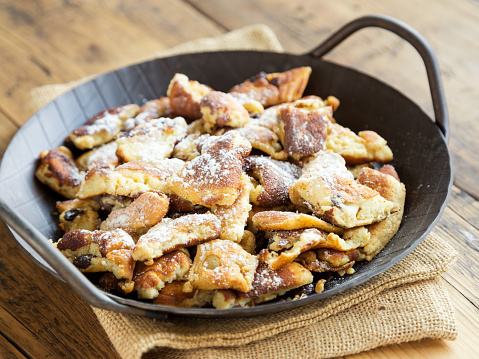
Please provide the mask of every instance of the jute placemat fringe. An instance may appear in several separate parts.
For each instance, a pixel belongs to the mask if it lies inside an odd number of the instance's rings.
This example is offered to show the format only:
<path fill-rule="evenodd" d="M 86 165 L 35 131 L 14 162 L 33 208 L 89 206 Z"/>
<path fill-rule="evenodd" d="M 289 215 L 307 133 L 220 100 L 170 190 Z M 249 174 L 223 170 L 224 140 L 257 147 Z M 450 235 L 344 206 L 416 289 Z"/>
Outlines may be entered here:
<path fill-rule="evenodd" d="M 166 320 L 156 320 L 120 314 L 97 309 L 94 310 L 117 350 L 126 358 L 140 358 L 141 354 L 154 347 L 165 347 L 177 349 L 196 349 L 210 347 L 237 347 L 264 340 L 276 341 L 278 335 L 288 332 L 296 340 L 301 341 L 306 332 L 303 328 L 323 327 L 326 319 L 334 317 L 339 313 L 343 316 L 348 316 L 352 306 L 356 306 L 369 313 L 373 302 L 381 298 L 397 305 L 388 305 L 388 313 L 392 311 L 400 313 L 408 320 L 396 319 L 406 329 L 398 342 L 429 337 L 433 334 L 431 330 L 423 330 L 423 321 L 438 319 L 435 329 L 439 334 L 436 338 L 454 339 L 456 335 L 455 320 L 446 292 L 437 281 L 438 277 L 454 264 L 457 253 L 445 242 L 432 233 L 407 257 L 388 270 L 365 283 L 337 295 L 303 307 L 283 312 L 257 317 L 237 319 L 208 319 L 177 317 L 171 317 Z M 362 333 L 371 326 L 380 328 L 384 327 L 384 315 L 372 317 L 368 321 L 360 320 L 349 328 Z M 402 295 L 400 292 L 406 288 L 414 292 L 414 304 L 401 302 L 403 297 L 413 298 L 410 293 Z M 336 318 L 328 330 L 342 331 L 343 321 Z M 390 335 L 379 330 L 371 339 L 374 344 L 378 336 L 383 336 L 390 341 Z M 422 309 L 427 318 L 411 316 L 410 311 Z M 434 283 L 435 293 L 431 296 L 431 287 Z M 412 327 L 410 320 L 418 324 Z M 415 339 L 409 339 L 412 332 Z M 386 323 L 392 327 L 396 323 Z"/>
<path fill-rule="evenodd" d="M 258 341 L 242 346 L 181 349 L 165 347 L 155 348 L 143 355 L 143 359 L 164 358 L 189 358 L 193 359 L 222 358 L 327 358 L 357 353 L 386 345 L 429 338 L 454 340 L 456 336 L 456 329 L 453 312 L 448 301 L 447 291 L 438 278 L 417 283 L 404 285 L 386 291 L 362 303 L 312 325 L 305 325 L 299 330 L 283 332 L 268 339 Z M 126 358 L 141 358 L 132 353 L 123 355 Z M 444 307 L 451 310 L 444 311 Z"/>
<path fill-rule="evenodd" d="M 100 322 L 120 355 L 127 359 L 155 358 L 327 358 L 356 353 L 384 345 L 428 338 L 455 340 L 457 333 L 454 314 L 447 291 L 438 277 L 452 266 L 457 255 L 454 249 L 438 236 L 432 234 L 409 255 L 390 269 L 367 282 L 337 295 L 300 308 L 258 317 L 235 319 L 204 319 L 180 317 L 170 317 L 166 320 L 157 320 L 120 314 L 93 308 Z M 195 40 L 154 56 L 159 57 L 198 51 L 211 51 L 229 49 L 283 51 L 273 31 L 263 25 L 255 25 L 213 38 Z M 60 85 L 47 85 L 32 90 L 28 109 L 34 112 L 61 94 L 90 79 L 92 77 Z"/>

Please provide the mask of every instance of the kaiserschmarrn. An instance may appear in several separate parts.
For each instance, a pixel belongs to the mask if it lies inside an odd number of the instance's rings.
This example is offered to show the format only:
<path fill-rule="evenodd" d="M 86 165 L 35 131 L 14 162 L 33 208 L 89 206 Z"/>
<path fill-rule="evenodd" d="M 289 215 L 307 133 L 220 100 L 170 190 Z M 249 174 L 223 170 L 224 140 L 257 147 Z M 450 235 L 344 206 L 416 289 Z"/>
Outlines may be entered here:
<path fill-rule="evenodd" d="M 52 242 L 72 264 L 85 273 L 100 272 L 92 278 L 103 290 L 156 305 L 227 308 L 249 307 L 272 301 L 296 300 L 327 289 L 330 278 L 354 274 L 356 262 L 373 260 L 399 229 L 403 215 L 406 190 L 393 166 L 385 164 L 394 158 L 386 139 L 370 129 L 356 133 L 335 121 L 334 114 L 340 102 L 334 95 L 323 99 L 315 95 L 302 97 L 312 71 L 311 67 L 299 67 L 282 72 L 268 73 L 262 72 L 229 89 L 215 89 L 179 73 L 173 77 L 165 96 L 139 104 L 129 104 L 100 111 L 70 133 L 63 146 L 40 153 L 36 178 L 59 194 L 56 210 L 58 226 L 65 234 Z"/>

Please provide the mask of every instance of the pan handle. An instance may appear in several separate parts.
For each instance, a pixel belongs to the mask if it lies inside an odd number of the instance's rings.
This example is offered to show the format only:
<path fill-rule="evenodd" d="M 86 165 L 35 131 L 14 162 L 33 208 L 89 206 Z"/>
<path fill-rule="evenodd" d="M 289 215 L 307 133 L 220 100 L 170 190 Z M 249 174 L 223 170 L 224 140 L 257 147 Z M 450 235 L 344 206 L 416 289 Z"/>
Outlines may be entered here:
<path fill-rule="evenodd" d="M 413 28 L 405 23 L 392 17 L 384 15 L 369 15 L 357 19 L 345 25 L 329 37 L 321 44 L 308 54 L 315 57 L 322 57 L 333 49 L 351 35 L 361 29 L 368 27 L 376 27 L 391 31 L 411 44 L 418 52 L 423 60 L 426 69 L 434 110 L 436 123 L 441 131 L 444 135 L 447 142 L 449 141 L 449 118 L 445 96 L 438 63 L 436 56 L 430 45 L 422 35 Z"/>
<path fill-rule="evenodd" d="M 65 258 L 61 252 L 52 245 L 42 233 L 5 202 L 1 197 L 0 199 L 0 218 L 26 241 L 65 281 L 73 290 L 91 305 L 98 308 L 136 315 L 147 316 L 166 319 L 167 315 L 160 312 L 147 311 L 142 309 L 124 305 L 113 300 L 89 281 L 72 263 Z"/>

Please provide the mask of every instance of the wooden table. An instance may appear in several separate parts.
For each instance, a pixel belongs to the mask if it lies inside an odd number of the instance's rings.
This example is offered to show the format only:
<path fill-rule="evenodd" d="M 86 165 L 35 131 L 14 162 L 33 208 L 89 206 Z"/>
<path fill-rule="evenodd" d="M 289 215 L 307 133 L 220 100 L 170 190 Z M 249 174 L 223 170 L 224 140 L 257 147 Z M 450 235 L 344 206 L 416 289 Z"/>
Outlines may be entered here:
<path fill-rule="evenodd" d="M 479 2 L 471 0 L 407 0 L 399 2 L 374 0 L 345 0 L 338 2 L 319 0 L 242 0 L 234 2 L 217 0 L 144 0 L 138 3 L 125 0 L 96 1 L 90 0 L 54 0 L 34 1 L 0 0 L 0 156 L 16 131 L 32 115 L 25 107 L 29 90 L 40 85 L 65 82 L 126 65 L 188 40 L 216 35 L 251 24 L 264 23 L 275 31 L 287 52 L 303 53 L 320 43 L 330 33 L 353 18 L 372 13 L 384 13 L 405 21 L 423 34 L 435 50 L 441 66 L 451 117 L 451 134 L 450 147 L 454 162 L 455 184 L 449 205 L 434 231 L 450 241 L 460 254 L 457 265 L 442 278 L 449 289 L 457 316 L 459 335 L 455 342 L 427 340 L 380 348 L 348 358 L 479 358 L 479 294 L 477 282 L 479 271 L 477 251 L 479 247 L 479 143 L 476 139 L 479 127 L 477 104 L 479 97 L 479 45 Z M 64 284 L 41 270 L 18 248 L 5 229 L 0 224 L 0 357 L 5 358 L 119 358 L 89 306 Z M 369 29 L 362 31 L 328 56 L 330 60 L 354 67 L 381 79 L 402 91 L 432 114 L 424 68 L 419 57 L 411 47 L 392 34 L 379 30 Z"/>

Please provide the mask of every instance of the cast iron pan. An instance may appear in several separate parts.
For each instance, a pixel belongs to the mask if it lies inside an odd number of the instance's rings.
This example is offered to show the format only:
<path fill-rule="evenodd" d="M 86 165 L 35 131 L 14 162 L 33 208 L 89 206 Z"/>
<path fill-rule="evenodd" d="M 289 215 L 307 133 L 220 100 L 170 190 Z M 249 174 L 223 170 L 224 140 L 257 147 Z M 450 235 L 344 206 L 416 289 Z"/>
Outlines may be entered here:
<path fill-rule="evenodd" d="M 247 51 L 227 51 L 184 55 L 154 60 L 124 68 L 98 77 L 64 94 L 38 111 L 17 133 L 6 150 L 0 167 L 0 214 L 20 246 L 44 269 L 66 282 L 89 303 L 96 307 L 129 314 L 163 318 L 170 314 L 223 318 L 266 314 L 305 305 L 340 292 L 364 282 L 387 269 L 411 252 L 425 237 L 437 222 L 446 205 L 452 184 L 452 174 L 450 156 L 447 145 L 448 135 L 448 115 L 437 61 L 433 52 L 423 37 L 408 25 L 387 16 L 367 16 L 349 23 L 308 54 L 300 55 Z M 356 131 L 367 129 L 376 131 L 387 140 L 395 156 L 393 163 L 407 189 L 406 205 L 402 224 L 398 232 L 385 248 L 372 261 L 355 264 L 356 274 L 328 281 L 324 293 L 312 295 L 300 301 L 270 303 L 251 308 L 220 310 L 205 308 L 179 308 L 152 304 L 120 297 L 106 293 L 94 285 L 48 242 L 48 238 L 59 238 L 56 219 L 52 214 L 55 202 L 61 198 L 34 179 L 34 172 L 38 165 L 38 155 L 41 151 L 59 146 L 70 132 L 81 125 L 91 116 L 104 109 L 130 103 L 142 104 L 147 100 L 164 96 L 170 80 L 176 72 L 184 73 L 190 78 L 209 85 L 215 89 L 224 91 L 261 71 L 278 72 L 305 65 L 311 66 L 313 71 L 305 94 L 315 94 L 323 97 L 334 95 L 340 99 L 341 105 L 335 116 L 339 123 Z M 429 80 L 436 121 L 432 120 L 413 102 L 397 91 L 379 81 L 354 70 L 325 61 L 320 58 L 350 35 L 364 27 L 379 27 L 396 33 L 414 46 L 423 58 Z"/>

